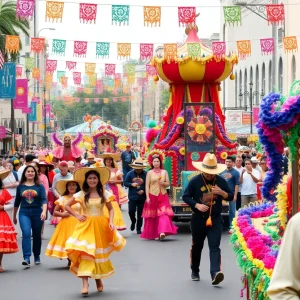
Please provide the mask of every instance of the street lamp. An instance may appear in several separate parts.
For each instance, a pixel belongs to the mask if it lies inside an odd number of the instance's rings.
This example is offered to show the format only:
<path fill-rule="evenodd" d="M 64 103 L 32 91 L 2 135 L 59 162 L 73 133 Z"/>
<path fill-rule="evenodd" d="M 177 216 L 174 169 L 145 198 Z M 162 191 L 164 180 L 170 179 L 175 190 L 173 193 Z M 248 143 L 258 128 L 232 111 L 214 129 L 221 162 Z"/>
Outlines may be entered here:
<path fill-rule="evenodd" d="M 248 98 L 249 98 L 250 112 L 250 134 L 253 134 L 253 118 L 252 120 L 253 114 L 253 97 L 259 96 L 259 91 L 253 91 L 253 82 L 251 81 L 249 85 L 250 87 L 250 92 L 246 91 L 245 90 L 243 94 L 241 89 L 240 87 L 239 99 L 240 103 L 240 107 L 242 106 L 241 103 L 244 96 L 245 99 Z M 264 93 L 263 88 L 260 95 L 262 98 L 264 95 Z M 245 112 L 246 110 L 247 112 L 247 104 L 245 100 Z"/>
<path fill-rule="evenodd" d="M 26 117 L 26 137 L 25 142 L 26 140 L 26 145 L 28 148 L 29 144 L 29 140 L 30 141 L 29 137 L 30 133 L 29 132 L 29 115 L 27 112 Z M 30 72 L 32 72 L 28 69 L 26 69 L 25 72 L 28 83 L 29 83 L 30 79 Z"/>
<path fill-rule="evenodd" d="M 44 147 L 48 146 L 47 145 L 47 137 L 46 118 L 46 81 L 46 60 L 47 56 L 46 51 L 46 45 L 45 43 L 44 56 L 44 78 L 43 97 L 44 97 L 43 104 L 43 109 L 44 125 L 44 134 L 43 138 L 44 142 Z M 53 28 L 43 28 L 41 29 L 40 29 L 37 35 L 38 38 L 43 30 L 48 30 L 53 31 L 57 29 Z M 37 67 L 39 67 L 39 59 L 37 59 Z M 39 56 L 36 57 L 39 58 Z"/>

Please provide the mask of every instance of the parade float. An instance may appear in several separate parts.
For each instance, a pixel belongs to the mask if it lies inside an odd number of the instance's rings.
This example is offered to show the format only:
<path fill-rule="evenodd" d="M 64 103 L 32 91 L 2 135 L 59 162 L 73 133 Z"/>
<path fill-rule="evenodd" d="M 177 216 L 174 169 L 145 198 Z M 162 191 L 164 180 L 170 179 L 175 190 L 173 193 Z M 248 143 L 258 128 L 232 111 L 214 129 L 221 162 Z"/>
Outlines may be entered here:
<path fill-rule="evenodd" d="M 241 297 L 246 295 L 246 299 L 257 300 L 268 299 L 267 291 L 275 264 L 282 237 L 289 218 L 299 210 L 300 200 L 299 172 L 300 168 L 300 121 L 300 81 L 295 81 L 291 87 L 289 97 L 285 97 L 277 93 L 271 93 L 263 99 L 260 108 L 260 118 L 257 125 L 259 137 L 268 160 L 268 171 L 261 190 L 264 201 L 252 204 L 239 210 L 233 222 L 233 233 L 231 237 L 234 252 L 237 258 L 237 262 L 243 273 L 243 288 L 241 292 Z M 285 146 L 289 146 L 292 174 L 282 177 L 282 156 Z"/>
<path fill-rule="evenodd" d="M 229 77 L 234 80 L 233 67 L 238 61 L 237 55 L 233 53 L 227 54 L 217 47 L 210 48 L 202 43 L 197 34 L 198 28 L 194 23 L 186 27 L 187 40 L 182 45 L 172 44 L 164 44 L 164 55 L 153 57 L 152 64 L 156 69 L 158 76 L 154 77 L 155 82 L 161 79 L 169 84 L 170 97 L 167 111 L 162 124 L 159 128 L 156 123 L 152 121 L 148 124 L 149 129 L 146 134 L 146 139 L 149 145 L 148 151 L 155 149 L 163 151 L 165 156 L 164 167 L 168 172 L 171 179 L 173 201 L 172 206 L 175 213 L 175 219 L 180 218 L 190 217 L 191 213 L 190 208 L 184 206 L 181 198 L 185 187 L 191 177 L 196 174 L 192 162 L 201 160 L 207 152 L 215 152 L 220 161 L 224 161 L 227 155 L 236 153 L 236 144 L 227 137 L 224 124 L 225 120 L 220 103 L 220 83 Z"/>

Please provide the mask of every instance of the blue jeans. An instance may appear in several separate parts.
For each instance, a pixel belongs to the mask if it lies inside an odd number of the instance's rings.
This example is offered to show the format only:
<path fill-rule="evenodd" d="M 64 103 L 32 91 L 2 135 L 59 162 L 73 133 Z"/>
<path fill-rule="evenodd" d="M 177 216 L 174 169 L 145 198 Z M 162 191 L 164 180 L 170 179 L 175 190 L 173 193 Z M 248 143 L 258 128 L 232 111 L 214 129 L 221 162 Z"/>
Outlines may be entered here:
<path fill-rule="evenodd" d="M 42 208 L 36 207 L 34 208 L 21 208 L 19 214 L 19 221 L 22 233 L 22 244 L 23 258 L 28 260 L 33 252 L 34 257 L 37 258 L 40 256 L 41 251 L 42 239 L 41 235 L 43 222 L 40 218 L 42 212 Z M 31 246 L 31 233 L 33 238 L 32 249 Z"/>
<path fill-rule="evenodd" d="M 129 166 L 122 166 L 123 178 L 124 182 L 127 174 L 127 173 L 131 171 L 133 169 Z"/>
<path fill-rule="evenodd" d="M 229 201 L 229 228 L 232 228 L 232 222 L 234 218 L 236 215 L 236 202 L 233 201 Z"/>

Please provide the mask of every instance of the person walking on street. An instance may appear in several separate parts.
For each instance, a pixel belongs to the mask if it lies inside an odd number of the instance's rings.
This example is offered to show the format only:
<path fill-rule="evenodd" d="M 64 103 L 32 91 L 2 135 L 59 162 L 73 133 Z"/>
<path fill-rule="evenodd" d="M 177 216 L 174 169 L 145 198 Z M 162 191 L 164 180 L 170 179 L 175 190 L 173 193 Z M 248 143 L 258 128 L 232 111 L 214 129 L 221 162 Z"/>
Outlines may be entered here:
<path fill-rule="evenodd" d="M 239 172 L 239 176 L 241 176 L 243 169 L 244 169 L 242 165 L 243 164 L 243 160 L 241 156 L 237 155 L 239 156 L 236 157 L 235 166 L 234 168 Z M 239 210 L 241 206 L 241 188 L 242 184 L 240 183 L 239 183 L 239 191 L 237 195 L 236 208 L 236 210 Z"/>
<path fill-rule="evenodd" d="M 224 280 L 224 275 L 221 269 L 221 254 L 220 245 L 223 226 L 223 222 L 221 214 L 222 210 L 222 200 L 233 201 L 233 194 L 226 181 L 222 176 L 217 175 L 226 169 L 226 165 L 217 164 L 217 160 L 214 154 L 207 153 L 202 162 L 193 162 L 193 166 L 202 172 L 202 174 L 197 175 L 192 178 L 184 192 L 183 197 L 183 201 L 190 206 L 193 212 L 191 221 L 192 241 L 192 246 L 190 255 L 191 259 L 191 267 L 192 273 L 190 278 L 194 281 L 200 281 L 199 269 L 204 241 L 207 236 L 210 256 L 210 272 L 213 285 L 217 285 Z"/>
<path fill-rule="evenodd" d="M 137 234 L 141 234 L 142 224 L 143 226 L 143 221 L 142 214 L 146 197 L 145 189 L 146 177 L 147 173 L 144 169 L 148 166 L 141 158 L 138 158 L 129 166 L 133 168 L 126 176 L 124 183 L 125 186 L 129 188 L 128 198 L 129 198 L 128 212 L 131 220 L 131 224 L 130 228 L 132 232 L 137 228 Z"/>
<path fill-rule="evenodd" d="M 127 144 L 126 146 L 126 150 L 121 153 L 121 154 L 122 167 L 123 177 L 126 178 L 127 173 L 133 169 L 128 165 L 130 164 L 135 160 L 135 156 L 132 150 L 131 149 L 131 144 Z"/>
<path fill-rule="evenodd" d="M 229 233 L 231 233 L 232 225 L 232 221 L 234 218 L 236 214 L 236 205 L 237 197 L 239 189 L 239 180 L 240 176 L 239 172 L 235 169 L 233 167 L 234 161 L 234 157 L 230 156 L 228 156 L 225 161 L 226 167 L 227 167 L 220 175 L 226 180 L 231 191 L 234 195 L 233 201 L 229 201 Z"/>
<path fill-rule="evenodd" d="M 243 170 L 239 181 L 241 185 L 242 183 L 241 194 L 241 206 L 244 207 L 244 206 L 249 204 L 249 203 L 257 201 L 257 184 L 260 180 L 260 174 L 258 170 L 252 168 L 251 161 L 250 159 L 245 159 L 244 164 L 245 162 L 245 169 Z"/>

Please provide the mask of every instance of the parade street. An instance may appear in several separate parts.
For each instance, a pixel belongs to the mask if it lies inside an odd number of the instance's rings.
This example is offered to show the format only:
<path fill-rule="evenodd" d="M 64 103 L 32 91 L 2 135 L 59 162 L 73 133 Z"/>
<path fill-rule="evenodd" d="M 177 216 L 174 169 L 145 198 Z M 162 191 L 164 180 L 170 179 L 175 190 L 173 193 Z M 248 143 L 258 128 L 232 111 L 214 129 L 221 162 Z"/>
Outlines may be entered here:
<path fill-rule="evenodd" d="M 194 282 L 190 280 L 189 257 L 191 238 L 188 224 L 178 223 L 179 231 L 177 235 L 167 238 L 163 241 L 150 241 L 142 240 L 128 229 L 122 233 L 127 240 L 127 245 L 119 255 L 112 254 L 111 258 L 116 270 L 115 274 L 109 278 L 104 280 L 104 290 L 101 294 L 96 291 L 94 280 L 89 280 L 89 299 L 140 300 L 181 300 L 204 299 L 211 300 L 215 299 L 230 300 L 239 299 L 241 284 L 241 274 L 236 264 L 229 240 L 229 235 L 224 231 L 221 244 L 222 254 L 222 269 L 225 275 L 225 281 L 216 287 L 212 287 L 209 271 L 209 263 L 208 248 L 206 243 L 202 254 L 201 271 L 201 282 Z M 46 222 L 41 258 L 42 264 L 36 267 L 32 262 L 30 269 L 24 270 L 21 264 L 22 260 L 22 251 L 16 254 L 4 255 L 3 262 L 4 273 L 0 274 L 1 299 L 21 300 L 56 300 L 81 299 L 81 280 L 69 272 L 67 266 L 67 261 L 47 257 L 43 254 L 54 228 Z M 130 224 L 125 206 L 122 211 L 128 228 Z M 19 247 L 21 251 L 21 236 L 19 226 L 17 224 Z"/>

